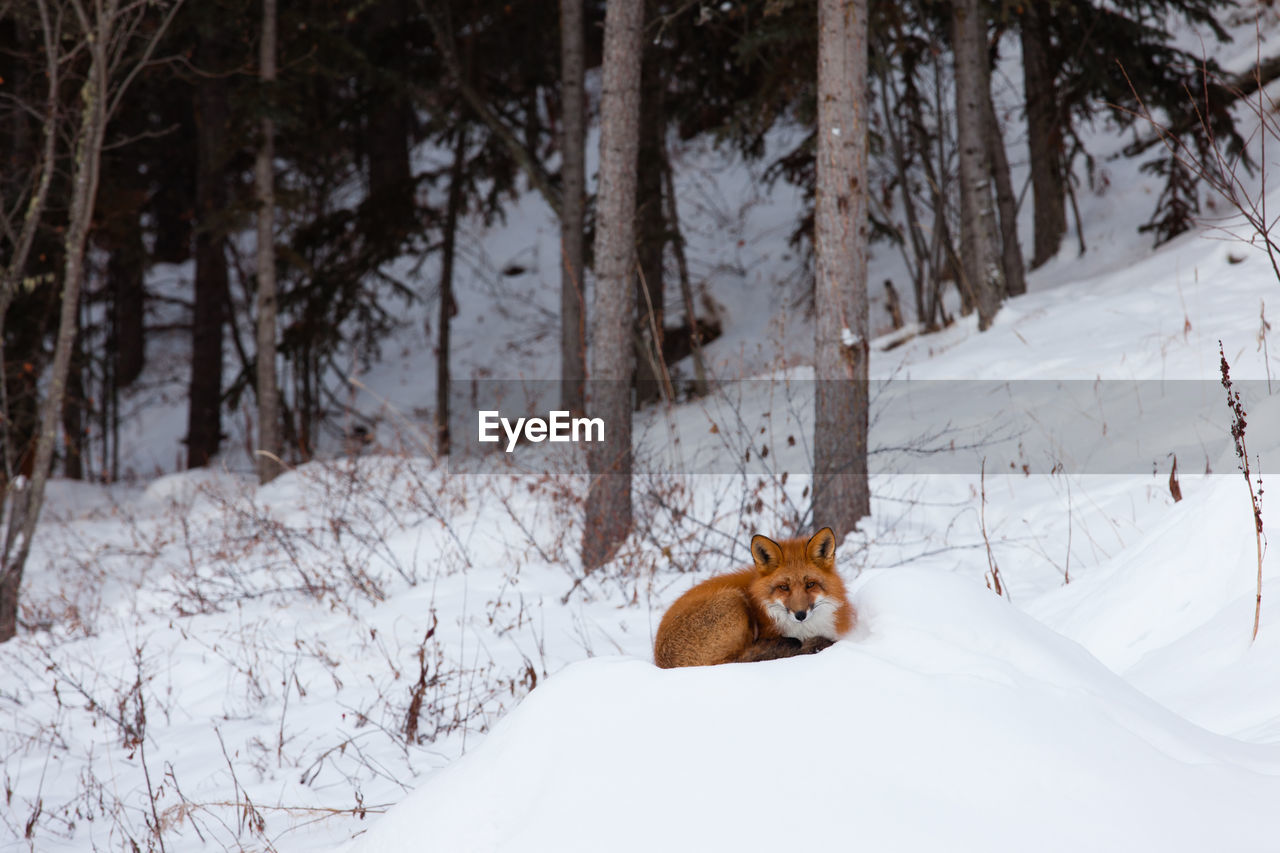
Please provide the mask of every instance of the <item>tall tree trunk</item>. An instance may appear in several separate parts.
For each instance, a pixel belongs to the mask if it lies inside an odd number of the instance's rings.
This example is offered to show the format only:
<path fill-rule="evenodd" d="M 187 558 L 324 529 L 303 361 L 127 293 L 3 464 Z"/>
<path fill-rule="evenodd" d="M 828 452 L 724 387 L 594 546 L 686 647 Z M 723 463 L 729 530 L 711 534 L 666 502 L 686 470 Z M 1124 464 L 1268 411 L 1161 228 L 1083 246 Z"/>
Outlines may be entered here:
<path fill-rule="evenodd" d="M 457 311 L 453 285 L 457 228 L 464 198 L 464 172 L 467 150 L 466 130 L 464 124 L 457 132 L 446 210 L 442 250 L 439 314 L 439 340 L 437 354 L 437 453 L 443 457 L 450 449 L 450 410 L 451 371 L 450 364 L 451 338 L 451 322 Z"/>
<path fill-rule="evenodd" d="M 882 111 L 885 118 L 886 135 L 898 180 L 901 201 L 906 222 L 906 239 L 915 261 L 914 265 L 908 263 L 918 321 L 922 327 L 927 324 L 925 292 L 925 278 L 937 276 L 931 265 L 932 257 L 923 226 L 916 211 L 915 195 L 911 173 L 914 157 L 908 156 L 907 139 L 915 138 L 910 127 L 919 120 L 920 100 L 912 72 L 905 76 L 903 93 L 891 95 L 890 81 L 886 78 L 880 86 Z M 906 130 L 900 130 L 905 115 Z"/>
<path fill-rule="evenodd" d="M 0 484 L 5 502 L 12 510 L 26 499 L 12 492 L 15 475 L 24 474 L 33 457 L 32 447 L 36 433 L 35 399 L 37 378 L 22 367 L 11 367 L 5 348 L 8 311 L 28 271 L 27 263 L 46 204 L 54 170 L 58 135 L 59 36 L 53 32 L 46 0 L 38 0 L 45 63 L 46 97 L 40 148 L 35 152 L 28 118 L 20 113 L 13 118 L 11 143 L 14 162 L 25 163 L 28 156 L 34 155 L 34 168 L 30 170 L 30 187 L 20 229 L 4 252 L 7 262 L 0 270 L 0 436 L 3 447 L 3 469 L 0 473 Z M 0 611 L 17 610 L 17 585 L 7 592 L 2 585 L 9 582 L 8 575 L 0 575 Z M 35 90 L 29 88 L 30 80 L 38 74 L 21 63 L 12 91 L 22 93 Z M 24 43 L 28 34 L 22 31 L 20 22 L 14 20 L 15 40 Z M 6 550 L 0 571 L 4 571 L 8 561 Z M 17 570 L 20 581 L 21 566 Z"/>
<path fill-rule="evenodd" d="M 84 360 L 81 336 L 78 325 L 72 340 L 72 351 L 63 400 L 62 417 L 63 449 L 63 474 L 66 479 L 78 481 L 84 479 L 84 443 L 86 398 L 83 376 Z"/>
<path fill-rule="evenodd" d="M 601 107 L 600 161 L 595 246 L 596 285 L 591 314 L 592 343 L 589 384 L 588 413 L 604 420 L 605 440 L 588 446 L 589 484 L 583 542 L 583 565 L 587 572 L 606 563 L 629 533 L 632 525 L 631 478 L 632 465 L 631 390 L 634 370 L 633 325 L 634 320 L 635 210 L 644 0 L 609 0 L 606 12 Z"/>
<path fill-rule="evenodd" d="M 868 420 L 868 307 L 866 290 L 868 222 L 867 182 L 868 108 L 867 101 L 868 21 L 866 0 L 818 0 L 818 103 L 815 217 L 815 396 L 813 526 L 830 526 L 840 538 L 855 528 L 860 519 L 870 514 L 867 456 Z"/>
<path fill-rule="evenodd" d="M 584 382 L 586 374 L 586 351 L 584 313 L 585 252 L 584 239 L 585 213 L 585 175 L 584 158 L 586 97 L 584 83 L 584 39 L 583 0 L 560 0 L 562 99 L 561 170 L 562 205 L 561 218 L 561 409 L 573 412 L 584 412 Z"/>
<path fill-rule="evenodd" d="M 261 122 L 262 137 L 255 165 L 255 185 L 257 210 L 257 359 L 256 382 L 259 417 L 259 436 L 256 466 L 260 483 L 267 484 L 279 474 L 282 448 L 278 382 L 276 368 L 277 294 L 274 242 L 275 199 L 274 186 L 274 124 L 269 107 Z M 276 49 L 277 15 L 276 0 L 263 0 L 259 66 L 260 83 L 270 97 L 270 90 L 276 79 Z"/>
<path fill-rule="evenodd" d="M 665 125 L 661 55 L 655 44 L 646 43 L 642 61 L 636 213 L 637 262 L 639 273 L 636 283 L 636 405 L 662 399 L 664 391 L 662 355 L 662 337 L 665 319 L 664 257 L 667 233 L 662 184 Z"/>
<path fill-rule="evenodd" d="M 923 112 L 924 97 L 908 79 L 908 96 L 904 100 L 907 110 L 907 139 L 904 143 L 915 153 L 916 160 L 923 171 L 926 185 L 929 189 L 933 220 L 929 232 L 931 237 L 924 256 L 928 258 L 929 277 L 922 282 L 923 298 L 917 305 L 917 317 L 922 326 L 933 329 L 949 323 L 941 297 L 945 281 L 944 270 L 950 273 L 966 303 L 969 299 L 962 267 L 955 252 L 954 241 L 950 228 L 947 201 L 951 192 L 946 168 L 935 171 L 934 163 L 946 163 L 945 127 L 938 127 L 931 136 Z M 940 60 L 935 56 L 930 63 L 935 103 L 941 106 L 942 96 Z"/>
<path fill-rule="evenodd" d="M 309 342 L 304 342 L 299 353 L 297 371 L 298 387 L 295 395 L 298 415 L 297 440 L 296 449 L 302 461 L 309 461 L 312 456 L 316 411 L 318 407 L 315 376 L 316 369 L 315 364 L 316 358 Z"/>
<path fill-rule="evenodd" d="M 989 85 L 985 90 L 984 107 L 987 152 L 996 192 L 996 201 L 999 217 L 1002 266 L 1005 284 L 1005 295 L 1012 296 L 1026 293 L 1025 269 L 1018 236 L 1017 221 L 1018 205 L 1012 182 L 1008 160 Z"/>
<path fill-rule="evenodd" d="M 180 187 L 178 182 L 161 185 L 152 200 L 151 207 L 154 212 L 154 239 L 152 256 L 156 262 L 177 264 L 187 262 L 191 256 L 192 221 L 189 215 L 184 215 L 191 209 L 190 194 L 190 181 L 189 175 Z M 173 163 L 172 168 L 189 172 L 191 155 L 189 150 L 175 152 L 174 157 L 187 161 L 183 167 Z"/>
<path fill-rule="evenodd" d="M 952 195 L 950 170 L 944 166 L 949 162 L 947 119 L 944 103 L 944 55 L 939 51 L 933 54 L 931 65 L 933 88 L 933 103 L 938 111 L 939 127 L 935 137 L 936 162 L 940 165 L 937 174 L 932 174 L 931 158 L 921 158 L 934 195 L 934 230 L 937 240 L 936 268 L 941 269 L 944 265 L 950 272 L 961 298 L 961 314 L 966 316 L 974 311 L 974 297 L 949 224 L 949 206 Z M 937 317 L 943 326 L 948 325 L 951 321 L 942 302 L 943 282 L 940 277 L 933 282 L 930 296 L 931 316 Z M 924 137 L 928 137 L 924 127 L 921 123 L 916 130 Z"/>
<path fill-rule="evenodd" d="M 378 81 L 370 94 L 365 138 L 368 166 L 369 196 L 387 227 L 406 235 L 411 225 L 414 196 L 410 158 L 410 138 L 412 131 L 412 109 L 403 90 L 389 82 Z M 408 18 L 406 4 L 400 0 L 382 0 L 370 5 L 369 36 L 371 57 L 399 57 L 403 52 L 403 38 L 399 35 L 404 29 Z M 393 69 L 387 69 L 389 76 L 398 73 Z"/>
<path fill-rule="evenodd" d="M 138 378 L 145 365 L 145 284 L 146 250 L 139 210 L 132 209 L 123 214 L 118 242 L 111 250 L 106 269 L 107 286 L 112 298 L 113 375 L 115 388 L 126 387 Z"/>
<path fill-rule="evenodd" d="M 208 72 L 197 85 L 196 109 L 197 141 L 197 211 L 194 312 L 192 322 L 192 360 L 188 410 L 187 463 L 190 468 L 205 466 L 219 451 L 222 437 L 221 412 L 225 310 L 228 276 L 224 245 L 226 201 L 225 166 L 229 112 L 226 78 L 220 73 L 223 69 L 222 33 L 202 33 L 198 54 L 202 69 Z"/>
<path fill-rule="evenodd" d="M 674 188 L 674 171 L 669 155 L 664 146 L 663 163 L 663 188 L 673 250 L 676 259 L 680 290 L 688 328 L 695 373 L 694 382 L 694 393 L 700 397 L 708 393 L 709 386 L 705 359 L 702 348 L 702 332 L 699 324 L 680 223 L 677 200 Z"/>
<path fill-rule="evenodd" d="M 37 5 L 41 16 L 45 64 L 44 73 L 48 85 L 41 145 L 32 179 L 30 195 L 25 209 L 21 228 L 17 237 L 7 253 L 8 262 L 3 269 L 3 278 L 0 282 L 0 371 L 3 371 L 3 348 L 5 321 L 8 309 L 17 293 L 46 203 L 54 171 L 56 154 L 59 74 L 58 38 L 53 31 L 46 2 L 40 0 Z M 15 148 L 24 147 L 21 138 L 26 132 L 26 117 L 20 115 L 15 121 Z M 8 412 L 0 412 L 7 418 Z"/>
<path fill-rule="evenodd" d="M 1006 288 L 997 241 L 998 235 L 987 144 L 985 100 L 989 98 L 988 61 L 986 26 L 978 0 L 954 0 L 952 7 L 957 133 L 961 198 L 962 253 L 968 282 L 979 317 L 979 330 L 990 328 Z"/>
<path fill-rule="evenodd" d="M 1045 12 L 1034 3 L 1021 4 L 1022 11 L 1020 32 L 1022 49 L 1031 178 L 1034 208 L 1034 239 L 1032 269 L 1039 267 L 1056 255 L 1067 230 L 1065 172 L 1063 158 L 1063 137 L 1058 115 L 1056 84 L 1049 57 L 1051 48 L 1043 16 Z"/>
<path fill-rule="evenodd" d="M 16 635 L 21 579 L 42 505 L 52 459 L 78 325 L 79 300 L 86 242 L 98 187 L 101 154 L 107 116 L 109 21 L 116 13 L 116 2 L 108 0 L 106 10 L 98 9 L 95 21 L 85 20 L 86 30 L 91 23 L 96 26 L 87 41 L 90 66 L 80 92 L 81 116 L 76 141 L 71 203 L 64 239 L 63 285 L 59 325 L 47 395 L 42 405 L 34 463 L 29 483 L 11 485 L 9 518 L 0 561 L 0 643 Z"/>

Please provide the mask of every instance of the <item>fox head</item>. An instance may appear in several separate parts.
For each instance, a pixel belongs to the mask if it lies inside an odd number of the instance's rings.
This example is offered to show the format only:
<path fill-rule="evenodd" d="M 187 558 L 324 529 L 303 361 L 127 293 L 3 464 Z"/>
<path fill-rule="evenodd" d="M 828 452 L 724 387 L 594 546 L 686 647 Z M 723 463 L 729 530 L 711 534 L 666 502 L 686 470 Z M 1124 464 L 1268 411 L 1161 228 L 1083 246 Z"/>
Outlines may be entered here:
<path fill-rule="evenodd" d="M 849 615 L 840 612 L 848 606 L 843 583 L 835 569 L 835 537 L 831 528 L 824 528 L 808 539 L 791 539 L 778 543 L 762 535 L 753 536 L 750 547 L 758 574 L 751 585 L 751 594 L 763 607 L 782 635 L 803 640 L 816 637 L 835 639 L 849 626 Z"/>

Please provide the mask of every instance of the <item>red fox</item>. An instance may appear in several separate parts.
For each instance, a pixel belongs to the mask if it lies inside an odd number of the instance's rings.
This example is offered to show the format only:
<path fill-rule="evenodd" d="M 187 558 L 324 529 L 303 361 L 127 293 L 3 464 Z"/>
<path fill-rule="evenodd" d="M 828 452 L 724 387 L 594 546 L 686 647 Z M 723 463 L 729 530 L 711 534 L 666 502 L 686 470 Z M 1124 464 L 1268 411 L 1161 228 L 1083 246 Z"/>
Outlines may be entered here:
<path fill-rule="evenodd" d="M 846 595 L 844 584 L 835 569 L 835 537 L 831 528 L 824 528 L 810 538 L 785 540 L 781 544 L 759 534 L 752 538 L 750 548 L 756 567 L 709 579 L 691 588 L 673 603 L 662 619 L 655 638 L 654 659 L 658 667 L 667 668 L 762 660 L 815 652 L 827 647 L 853 627 L 857 616 Z"/>

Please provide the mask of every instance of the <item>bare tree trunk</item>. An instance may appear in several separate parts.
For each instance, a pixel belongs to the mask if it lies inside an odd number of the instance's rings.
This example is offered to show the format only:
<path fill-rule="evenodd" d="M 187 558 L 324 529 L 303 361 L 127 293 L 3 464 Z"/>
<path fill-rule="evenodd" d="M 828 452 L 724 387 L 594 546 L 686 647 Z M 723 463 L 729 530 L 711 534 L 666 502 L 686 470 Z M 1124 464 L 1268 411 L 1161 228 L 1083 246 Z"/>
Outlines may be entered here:
<path fill-rule="evenodd" d="M 584 269 L 585 173 L 584 160 L 586 97 L 584 83 L 584 41 L 583 0 L 560 0 L 562 90 L 561 181 L 562 196 L 561 227 L 561 409 L 573 412 L 584 412 L 584 384 L 586 368 Z"/>
<path fill-rule="evenodd" d="M 0 643 L 16 635 L 21 580 L 41 508 L 51 464 L 78 323 L 78 310 L 86 243 L 97 194 L 106 121 L 139 69 L 149 61 L 152 52 L 182 3 L 177 0 L 159 25 L 149 32 L 147 46 L 112 91 L 108 84 L 125 62 L 120 36 L 137 30 L 122 18 L 125 14 L 147 15 L 146 6 L 130 5 L 122 14 L 118 0 L 103 0 L 89 8 L 80 0 L 72 0 L 71 5 L 82 32 L 70 48 L 62 47 L 63 33 L 53 33 L 45 2 L 39 2 L 46 49 L 54 67 L 62 60 L 61 52 L 79 52 L 82 47 L 90 62 L 80 93 L 80 122 L 76 133 L 68 224 L 64 233 L 64 270 L 59 326 L 47 395 L 41 406 L 39 427 L 30 479 L 18 478 L 9 485 L 6 526 L 0 560 Z M 33 192 L 33 204 L 43 190 Z M 51 125 L 56 114 L 50 111 L 48 118 Z M 50 79 L 51 86 L 56 85 L 56 72 Z M 46 136 L 46 153 L 51 150 Z"/>
<path fill-rule="evenodd" d="M 919 110 L 919 96 L 911 76 L 906 77 L 904 89 L 900 96 L 896 91 L 891 92 L 892 82 L 889 74 L 885 74 L 880 86 L 882 115 L 885 125 L 885 134 L 897 177 L 901 201 L 906 222 L 906 238 L 903 242 L 911 248 L 907 263 L 911 278 L 917 318 L 922 326 L 926 324 L 925 279 L 936 274 L 931 265 L 932 256 L 925 238 L 925 232 L 916 211 L 911 171 L 912 159 L 908 155 L 905 138 L 910 132 L 910 124 L 915 121 Z M 906 132 L 899 131 L 905 113 Z"/>
<path fill-rule="evenodd" d="M 664 262 L 667 231 L 663 199 L 663 161 L 666 122 L 664 113 L 663 84 L 659 53 L 654 45 L 646 43 L 642 60 L 636 212 L 637 263 L 640 274 L 637 280 L 635 337 L 638 347 L 635 373 L 637 406 L 664 398 L 665 389 L 662 359 L 662 339 L 665 320 L 665 275 Z"/>
<path fill-rule="evenodd" d="M 867 292 L 867 106 L 868 21 L 866 0 L 818 0 L 818 133 L 815 226 L 816 277 L 815 284 L 815 395 L 813 525 L 831 527 L 840 539 L 871 513 L 867 461 L 868 412 L 868 313 Z"/>
<path fill-rule="evenodd" d="M 369 96 L 370 104 L 365 132 L 369 199 L 375 204 L 386 227 L 405 233 L 412 224 L 414 203 L 414 187 L 410 157 L 410 142 L 413 115 L 412 106 L 401 88 L 376 78 Z M 408 8 L 404 0 L 381 0 L 369 5 L 368 50 L 375 61 L 398 53 L 395 47 L 400 33 L 408 22 Z"/>
<path fill-rule="evenodd" d="M 61 415 L 62 427 L 62 472 L 65 479 L 78 481 L 84 479 L 85 473 L 84 469 L 86 396 L 84 384 L 84 358 L 79 321 L 72 337 L 70 364 L 66 381 Z"/>
<path fill-rule="evenodd" d="M 1063 139 L 1058 120 L 1058 100 L 1053 72 L 1048 59 L 1050 44 L 1041 11 L 1034 2 L 1021 5 L 1022 11 L 1020 33 L 1023 58 L 1024 84 L 1034 210 L 1034 237 L 1032 269 L 1042 265 L 1056 255 L 1067 230 L 1065 175 L 1063 157 Z"/>
<path fill-rule="evenodd" d="M 255 186 L 257 206 L 257 363 L 256 378 L 259 421 L 257 471 L 260 483 L 267 484 L 279 474 L 282 449 L 279 389 L 276 368 L 277 294 L 274 241 L 275 198 L 274 187 L 274 124 L 269 107 L 261 122 L 262 138 L 255 165 Z M 270 97 L 270 87 L 276 81 L 277 0 L 263 0 L 260 52 L 260 83 Z"/>
<path fill-rule="evenodd" d="M 44 116 L 42 141 L 30 179 L 30 191 L 21 224 L 6 251 L 8 262 L 0 271 L 0 427 L 3 446 L 3 469 L 0 473 L 4 504 L 10 511 L 10 527 L 14 521 L 14 511 L 25 498 L 14 492 L 18 464 L 30 461 L 35 429 L 24 427 L 34 420 L 29 413 L 25 418 L 11 406 L 9 366 L 5 349 L 7 312 L 23 281 L 38 225 L 44 213 L 54 170 L 59 123 L 58 119 L 59 59 L 60 32 L 54 32 L 46 0 L 37 0 L 43 38 L 44 72 L 48 85 Z M 12 144 L 18 159 L 29 148 L 26 118 L 20 117 L 15 120 Z M 10 609 L 4 585 L 8 580 L 0 574 L 0 612 Z M 35 386 L 34 378 L 19 373 L 21 384 Z M 12 590 L 12 609 L 16 610 L 17 590 L 15 585 Z M 24 79 L 13 90 L 22 93 L 26 88 Z M 5 235 L 10 236 L 15 230 L 6 222 Z M 0 571 L 4 571 L 8 559 L 6 550 Z M 28 73 L 24 68 L 24 76 L 35 76 L 34 69 Z M 23 446 L 19 454 L 15 445 Z"/>
<path fill-rule="evenodd" d="M 922 280 L 917 306 L 917 319 L 925 328 L 936 328 L 950 323 L 941 299 L 944 283 L 943 270 L 949 271 L 964 299 L 968 299 L 963 270 L 955 252 L 953 239 L 948 221 L 949 182 L 945 165 L 947 158 L 945 144 L 946 126 L 938 127 L 932 139 L 923 112 L 924 97 L 909 79 L 908 97 L 903 100 L 907 110 L 905 146 L 914 152 L 929 190 L 933 218 L 928 246 L 923 249 L 922 257 L 927 258 L 928 276 Z M 935 103 L 941 108 L 940 61 L 935 57 L 931 62 Z M 935 171 L 935 161 L 939 168 Z"/>
<path fill-rule="evenodd" d="M 988 61 L 985 23 L 978 0 L 953 0 L 952 11 L 957 130 L 961 199 L 962 252 L 968 280 L 979 316 L 979 330 L 985 330 L 991 325 L 1005 291 L 1004 276 L 999 257 L 995 208 L 987 157 L 986 112 L 982 103 L 989 98 Z"/>
<path fill-rule="evenodd" d="M 197 141 L 197 218 L 195 261 L 195 296 L 192 323 L 192 358 L 188 408 L 187 463 L 189 468 L 206 466 L 219 451 L 222 438 L 221 409 L 226 294 L 228 290 L 228 270 L 224 244 L 224 217 L 226 205 L 225 147 L 229 112 L 227 78 L 220 73 L 225 65 L 221 41 L 223 33 L 203 34 L 197 54 L 202 70 L 213 72 L 201 77 L 197 86 L 196 109 Z"/>
<path fill-rule="evenodd" d="M 934 219 L 937 242 L 936 268 L 940 269 L 945 265 L 950 271 L 961 297 L 961 314 L 966 316 L 974 311 L 974 296 L 949 223 L 949 207 L 951 196 L 951 174 L 947 165 L 949 161 L 947 116 L 944 105 L 944 61 L 941 51 L 934 53 L 931 65 L 933 88 L 933 103 L 937 111 L 939 128 L 936 134 L 936 161 L 940 167 L 935 177 L 932 173 L 931 158 L 923 157 L 922 162 L 934 193 Z M 946 313 L 942 300 L 943 283 L 940 277 L 933 282 L 930 295 L 931 316 L 936 316 L 944 327 L 953 320 Z M 927 139 L 927 133 L 922 123 L 915 126 L 922 139 Z M 921 151 L 926 149 L 921 142 Z"/>
<path fill-rule="evenodd" d="M 36 233 L 37 226 L 44 211 L 54 170 L 58 123 L 59 54 L 58 45 L 60 34 L 54 32 L 45 0 L 38 0 L 37 4 L 42 22 L 45 67 L 44 71 L 48 81 L 48 88 L 41 148 L 33 178 L 31 193 L 24 214 L 21 229 L 9 253 L 9 261 L 3 271 L 3 279 L 0 283 L 0 356 L 3 356 L 4 327 L 7 311 L 19 287 Z M 7 422 L 8 412 L 0 412 Z"/>
<path fill-rule="evenodd" d="M 295 380 L 296 384 L 295 397 L 297 415 L 296 440 L 295 449 L 300 459 L 305 462 L 311 460 L 313 453 L 314 425 L 317 420 L 316 359 L 310 341 L 304 340 L 295 361 Z"/>
<path fill-rule="evenodd" d="M 635 314 L 634 301 L 636 168 L 638 151 L 643 12 L 644 0 L 609 0 L 605 20 L 601 121 L 600 163 L 595 245 L 595 292 L 591 315 L 592 344 L 589 384 L 588 413 L 604 421 L 605 440 L 589 445 L 588 461 L 590 477 L 583 542 L 583 565 L 587 572 L 606 563 L 629 533 L 632 525 L 631 478 L 632 465 L 631 426 L 631 389 L 634 371 L 632 325 Z"/>
<path fill-rule="evenodd" d="M 450 361 L 451 339 L 451 320 L 458 313 L 453 288 L 457 228 L 464 198 L 463 182 L 467 148 L 466 132 L 464 125 L 457 132 L 446 210 L 442 250 L 439 314 L 439 337 L 437 357 L 437 453 L 443 456 L 450 450 L 450 398 L 451 376 Z"/>
<path fill-rule="evenodd" d="M 98 9 L 94 20 L 90 20 L 86 11 L 77 7 L 85 33 L 91 65 L 80 91 L 81 115 L 76 141 L 71 203 L 64 241 L 63 287 L 59 325 L 47 395 L 43 403 L 31 481 L 13 488 L 10 502 L 8 523 L 0 563 L 0 643 L 15 636 L 21 579 L 42 504 L 52 459 L 78 322 L 79 298 L 86 241 L 97 193 L 101 154 L 107 114 L 107 82 L 110 27 L 116 14 L 116 0 L 107 0 L 106 9 Z"/>
<path fill-rule="evenodd" d="M 112 321 L 113 351 L 112 390 L 126 387 L 139 377 L 145 365 L 145 351 L 146 347 L 144 319 L 146 294 L 145 288 L 146 252 L 141 220 L 141 211 L 136 209 L 128 211 L 117 245 L 112 248 L 107 266 L 107 285 L 112 301 Z"/>
<path fill-rule="evenodd" d="M 986 141 L 990 167 L 996 190 L 996 201 L 999 217 L 1002 266 L 1005 284 L 1005 293 L 1008 297 L 1026 293 L 1025 269 L 1017 231 L 1017 199 L 1013 188 L 1008 160 L 998 120 L 988 86 L 985 91 L 984 105 Z"/>
<path fill-rule="evenodd" d="M 677 200 L 674 188 L 674 170 L 669 156 L 664 147 L 663 166 L 664 195 L 667 203 L 667 215 L 671 230 L 671 240 L 677 265 L 680 290 L 690 336 L 690 343 L 695 372 L 694 393 L 699 397 L 707 395 L 709 389 L 706 363 L 702 348 L 702 334 L 699 324 L 681 228 Z"/>

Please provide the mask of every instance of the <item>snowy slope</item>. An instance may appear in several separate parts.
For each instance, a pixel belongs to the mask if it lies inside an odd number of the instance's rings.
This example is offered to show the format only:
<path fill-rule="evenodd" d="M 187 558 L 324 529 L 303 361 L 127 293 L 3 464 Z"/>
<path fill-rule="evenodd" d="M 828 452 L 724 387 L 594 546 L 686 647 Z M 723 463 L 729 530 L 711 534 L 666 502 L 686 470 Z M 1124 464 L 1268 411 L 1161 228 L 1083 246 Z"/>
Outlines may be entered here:
<path fill-rule="evenodd" d="M 476 749 L 413 794 L 370 830 L 359 851 L 434 849 L 451 851 L 758 850 L 811 846 L 882 851 L 1182 851 L 1271 849 L 1280 828 L 1280 746 L 1254 748 L 1200 730 L 1139 693 L 1081 649 L 1006 604 L 972 581 L 934 573 L 897 570 L 874 574 L 855 596 L 863 626 L 855 637 L 816 657 L 702 670 L 659 671 L 640 659 L 602 659 L 569 667 L 536 692 Z"/>

